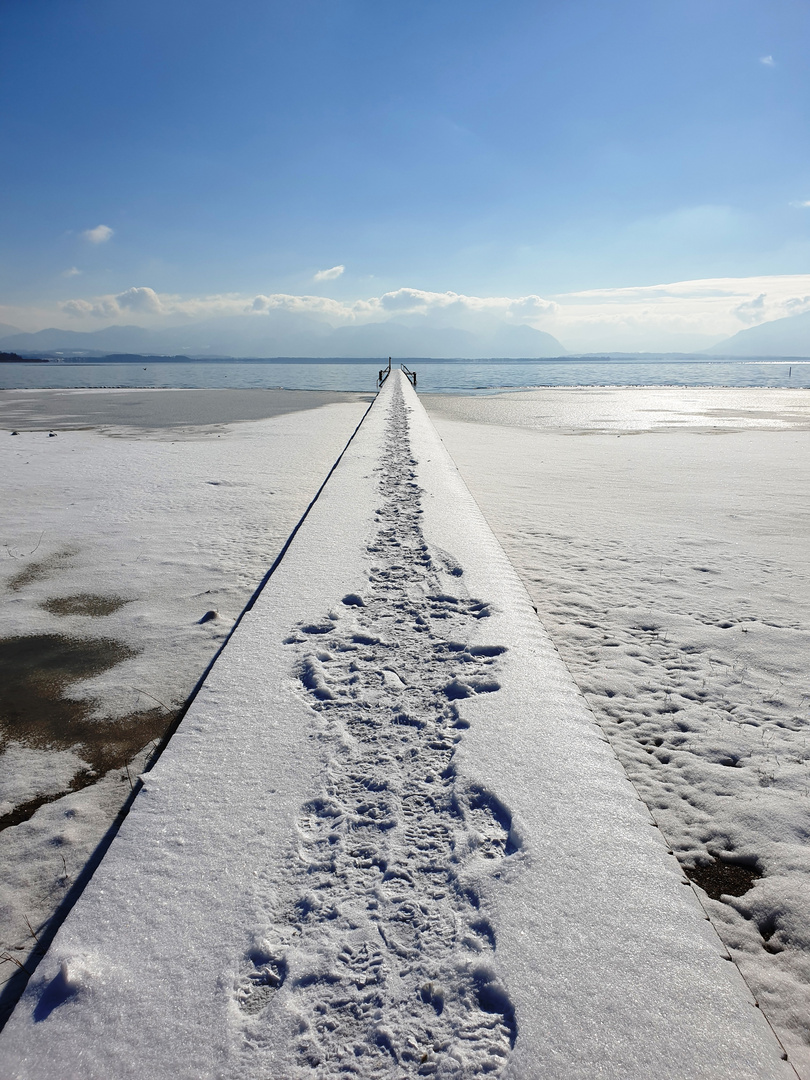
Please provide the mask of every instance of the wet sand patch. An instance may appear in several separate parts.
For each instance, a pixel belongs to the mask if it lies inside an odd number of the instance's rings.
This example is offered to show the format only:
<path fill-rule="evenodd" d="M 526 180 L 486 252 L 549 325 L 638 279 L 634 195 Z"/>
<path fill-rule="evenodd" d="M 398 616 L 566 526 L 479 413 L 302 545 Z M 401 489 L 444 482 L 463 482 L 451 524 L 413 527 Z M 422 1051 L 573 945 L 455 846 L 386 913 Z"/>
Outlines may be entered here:
<path fill-rule="evenodd" d="M 358 392 L 252 389 L 192 389 L 172 390 L 160 389 L 99 391 L 65 390 L 0 391 L 0 429 L 37 431 L 64 430 L 115 426 L 143 429 L 167 429 L 189 427 L 212 427 L 247 421 L 255 421 L 340 403 L 370 402 L 374 396 Z"/>
<path fill-rule="evenodd" d="M 80 593 L 68 596 L 50 598 L 39 605 L 49 613 L 59 616 L 79 615 L 93 617 L 103 617 L 114 613 L 131 601 L 127 598 L 116 595 L 106 595 L 86 593 Z"/>
<path fill-rule="evenodd" d="M 762 877 L 762 873 L 756 866 L 724 860 L 715 856 L 712 863 L 683 868 L 687 877 L 702 888 L 712 899 L 719 900 L 725 895 L 737 897 L 743 895 L 749 891 L 758 879 Z"/>
<path fill-rule="evenodd" d="M 13 592 L 17 592 L 36 581 L 44 579 L 57 573 L 68 565 L 76 553 L 68 549 L 51 555 L 44 559 L 35 561 L 25 565 L 7 581 L 7 588 Z"/>
<path fill-rule="evenodd" d="M 175 711 L 156 706 L 110 722 L 91 718 L 96 704 L 93 700 L 71 699 L 66 693 L 71 685 L 108 670 L 117 664 L 138 654 L 136 650 L 110 638 L 73 638 L 57 634 L 0 638 L 0 739 L 46 749 L 78 749 L 91 768 L 77 774 L 68 790 L 77 790 L 88 785 L 109 769 L 123 767 L 149 742 L 160 738 L 175 715 Z M 0 819 L 0 829 L 27 819 L 43 804 L 67 792 L 60 790 L 22 804 Z"/>

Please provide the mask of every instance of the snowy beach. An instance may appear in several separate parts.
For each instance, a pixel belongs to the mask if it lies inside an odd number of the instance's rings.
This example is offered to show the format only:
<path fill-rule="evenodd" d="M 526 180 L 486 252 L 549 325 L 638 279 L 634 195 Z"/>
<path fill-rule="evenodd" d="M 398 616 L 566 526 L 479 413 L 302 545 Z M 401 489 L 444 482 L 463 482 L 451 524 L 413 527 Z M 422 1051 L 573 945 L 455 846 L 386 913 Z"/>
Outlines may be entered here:
<path fill-rule="evenodd" d="M 423 401 L 463 477 L 529 591 L 538 613 L 638 791 L 694 882 L 708 891 L 702 902 L 803 1077 L 810 1076 L 810 718 L 810 402 L 806 392 L 745 389 L 626 389 L 532 391 L 483 399 L 426 397 Z"/>
<path fill-rule="evenodd" d="M 527 587 L 547 629 L 668 841 L 710 895 L 703 902 L 798 1067 L 806 1063 L 807 945 L 805 939 L 807 761 L 803 733 L 809 699 L 802 663 L 808 636 L 806 454 L 808 411 L 803 394 L 787 391 L 565 389 L 476 398 L 423 398 L 445 443 Z M 232 391 L 36 392 L 4 394 L 6 429 L 17 425 L 15 468 L 7 471 L 5 646 L 33 638 L 60 670 L 59 690 L 78 708 L 68 739 L 30 724 L 9 730 L 0 766 L 8 827 L 0 837 L 8 869 L 3 888 L 4 949 L 21 960 L 116 813 L 148 751 L 195 682 L 368 406 L 356 396 Z M 64 653 L 65 640 L 87 644 L 79 656 Z M 230 495 L 225 513 L 212 500 Z M 719 872 L 702 880 L 700 867 Z"/>
<path fill-rule="evenodd" d="M 350 394 L 212 390 L 206 391 L 7 391 L 0 395 L 3 523 L 0 544 L 3 598 L 0 627 L 3 698 L 0 765 L 0 852 L 4 866 L 0 895 L 0 981 L 8 983 L 39 949 L 38 940 L 116 816 L 150 753 L 206 668 L 367 409 L 370 397 Z"/>
<path fill-rule="evenodd" d="M 362 1074 L 477 1075 L 482 1067 L 513 1077 L 592 1075 L 597 1061 L 606 1076 L 788 1076 L 739 976 L 727 981 L 719 939 L 713 938 L 691 889 L 684 893 L 676 866 L 543 633 L 495 540 L 487 540 L 473 505 L 421 413 L 374 410 L 272 581 L 221 658 L 74 914 L 64 927 L 4 1037 L 20 1077 L 43 1068 L 50 1037 L 71 1060 L 93 1029 L 90 1076 L 136 1054 L 143 1075 L 164 1075 L 174 1059 L 196 1075 L 248 1075 L 275 1062 L 276 1075 L 330 1074 L 349 1054 Z M 541 458 L 502 426 L 484 428 L 439 418 L 439 426 L 459 457 L 508 445 L 525 458 L 514 492 Z M 32 1004 L 34 1022 L 49 1019 L 31 1043 L 25 1025 Z M 372 733 L 379 722 L 397 733 L 393 748 Z M 242 760 L 274 762 L 270 773 L 244 770 Z M 357 548 L 358 530 L 370 528 L 367 558 Z M 317 610 L 334 594 L 343 598 L 325 619 Z M 295 835 L 300 849 L 292 864 L 281 855 Z M 164 1010 L 172 1013 L 171 1041 L 161 1034 Z M 402 639 L 400 609 L 416 622 Z M 181 886 L 182 914 L 167 899 Z M 417 752 L 420 768 L 397 775 Z M 304 1026 L 287 1030 L 291 1010 Z M 571 468 L 564 452 L 555 468 Z M 433 881 L 422 896 L 417 880 Z"/>

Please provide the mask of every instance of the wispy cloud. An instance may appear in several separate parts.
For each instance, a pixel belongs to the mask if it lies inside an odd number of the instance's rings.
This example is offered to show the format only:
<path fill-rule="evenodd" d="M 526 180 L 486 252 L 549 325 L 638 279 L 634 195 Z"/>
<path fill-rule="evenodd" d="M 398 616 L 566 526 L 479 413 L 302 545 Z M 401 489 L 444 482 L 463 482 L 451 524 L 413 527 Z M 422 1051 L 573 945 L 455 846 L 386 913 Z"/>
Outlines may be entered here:
<path fill-rule="evenodd" d="M 331 268 L 317 271 L 314 276 L 313 280 L 316 282 L 333 280 L 339 277 L 345 272 L 345 265 L 337 265 Z"/>
<path fill-rule="evenodd" d="M 796 200 L 792 201 L 790 205 L 795 208 L 806 209 L 810 209 L 810 200 Z"/>
<path fill-rule="evenodd" d="M 76 276 L 81 275 L 82 271 L 75 266 L 67 269 L 62 272 L 61 276 L 67 278 Z"/>
<path fill-rule="evenodd" d="M 776 67 L 774 59 L 772 55 L 767 55 L 760 58 L 759 62 L 764 65 L 770 67 Z"/>
<path fill-rule="evenodd" d="M 109 241 L 113 235 L 114 231 L 110 226 L 100 224 L 92 229 L 85 230 L 81 235 L 89 242 L 97 245 Z"/>

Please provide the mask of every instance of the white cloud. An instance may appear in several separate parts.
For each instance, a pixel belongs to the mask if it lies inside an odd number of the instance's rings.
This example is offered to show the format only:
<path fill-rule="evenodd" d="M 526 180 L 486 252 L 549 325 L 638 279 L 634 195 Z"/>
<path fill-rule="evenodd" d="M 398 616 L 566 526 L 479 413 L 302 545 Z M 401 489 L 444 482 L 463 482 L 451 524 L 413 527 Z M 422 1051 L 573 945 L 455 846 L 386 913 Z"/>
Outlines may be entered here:
<path fill-rule="evenodd" d="M 790 205 L 795 208 L 807 209 L 810 208 L 810 200 L 799 200 L 797 201 L 793 201 Z"/>
<path fill-rule="evenodd" d="M 85 318 L 102 318 L 107 320 L 119 317 L 127 310 L 142 315 L 163 315 L 165 311 L 160 299 L 155 291 L 147 287 L 133 287 L 119 294 L 95 298 L 91 300 L 81 299 L 73 299 L 61 302 L 59 306 L 60 310 L 74 317 Z"/>
<path fill-rule="evenodd" d="M 596 289 L 544 298 L 534 294 L 515 297 L 472 296 L 451 291 L 437 292 L 406 287 L 363 299 L 340 301 L 320 296 L 279 293 L 265 295 L 223 294 L 189 297 L 157 292 L 146 286 L 133 287 L 116 294 L 65 300 L 59 306 L 62 312 L 90 326 L 115 322 L 153 326 L 225 316 L 244 316 L 261 320 L 281 312 L 329 327 L 414 320 L 431 327 L 453 326 L 477 332 L 489 330 L 500 324 L 527 325 L 553 333 L 570 351 L 625 350 L 693 350 L 735 334 L 744 325 L 773 320 L 810 310 L 810 274 L 734 278 L 703 279 L 611 289 Z M 53 325 L 54 313 L 9 311 L 6 319 L 16 325 Z"/>
<path fill-rule="evenodd" d="M 103 318 L 107 320 L 113 319 L 121 313 L 114 297 L 103 297 L 90 301 L 83 299 L 72 299 L 59 303 L 60 310 L 73 317 L 80 318 Z"/>
<path fill-rule="evenodd" d="M 402 288 L 364 302 L 369 306 L 382 312 L 394 312 L 402 314 L 418 314 L 428 316 L 444 311 L 457 315 L 490 316 L 528 322 L 553 313 L 558 309 L 556 302 L 533 295 L 515 298 L 505 297 L 476 297 L 449 291 L 442 293 L 406 288 Z"/>
<path fill-rule="evenodd" d="M 385 310 L 392 311 L 417 311 L 424 310 L 429 306 L 445 306 L 458 300 L 458 294 L 450 292 L 442 294 L 431 293 L 406 287 L 395 291 L 387 293 L 377 299 L 377 303 Z"/>
<path fill-rule="evenodd" d="M 510 315 L 516 318 L 526 320 L 535 319 L 541 316 L 556 314 L 560 306 L 554 301 L 546 300 L 536 295 L 529 295 L 509 302 L 507 310 Z"/>
<path fill-rule="evenodd" d="M 767 55 L 760 58 L 760 63 L 766 66 L 773 67 L 775 66 L 775 62 L 772 55 Z"/>
<path fill-rule="evenodd" d="M 321 270 L 316 272 L 313 279 L 315 282 L 333 280 L 339 277 L 345 272 L 345 265 L 338 265 L 329 269 Z"/>
<path fill-rule="evenodd" d="M 148 287 L 132 287 L 119 295 L 115 299 L 119 307 L 140 313 L 157 314 L 163 313 L 162 303 L 156 292 Z"/>
<path fill-rule="evenodd" d="M 543 327 L 559 337 L 570 350 L 679 349 L 678 341 L 695 341 L 683 349 L 699 348 L 737 333 L 741 323 L 764 322 L 800 313 L 810 308 L 810 279 L 809 275 L 779 275 L 748 278 L 714 278 L 619 289 L 592 290 L 556 296 L 560 310 Z"/>
<path fill-rule="evenodd" d="M 91 229 L 85 230 L 82 234 L 87 241 L 96 245 L 108 242 L 113 235 L 114 230 L 110 227 L 106 225 L 101 224 Z"/>
<path fill-rule="evenodd" d="M 236 301 L 240 306 L 240 310 L 261 314 L 265 314 L 279 310 L 340 321 L 344 321 L 352 318 L 352 306 L 328 298 L 308 295 L 278 294 L 265 295 L 259 294 L 245 306 L 244 300 Z"/>
<path fill-rule="evenodd" d="M 766 293 L 761 293 L 755 298 L 741 303 L 734 310 L 734 312 L 740 320 L 746 323 L 751 324 L 762 322 L 764 318 Z"/>
<path fill-rule="evenodd" d="M 378 296 L 349 302 L 342 302 L 323 297 L 285 294 L 258 295 L 243 309 L 258 313 L 266 313 L 280 309 L 319 317 L 337 323 L 383 321 L 393 316 L 451 317 L 456 321 L 471 317 L 486 316 L 520 322 L 528 322 L 555 312 L 558 304 L 535 295 L 517 298 L 501 297 L 474 297 L 449 291 L 441 293 L 405 287 Z"/>
<path fill-rule="evenodd" d="M 81 275 L 82 271 L 75 266 L 69 268 L 62 272 L 61 276 L 67 278 L 76 276 Z"/>
<path fill-rule="evenodd" d="M 383 322 L 390 319 L 418 318 L 433 326 L 452 326 L 474 330 L 485 330 L 501 323 L 536 325 L 539 320 L 544 324 L 558 313 L 558 303 L 533 294 L 521 297 L 476 297 L 449 291 L 441 293 L 405 287 L 374 297 L 344 302 L 320 296 L 281 293 L 248 297 L 237 294 L 223 294 L 186 298 L 177 295 L 160 293 L 146 286 L 137 286 L 116 294 L 64 300 L 59 305 L 60 310 L 74 319 L 137 322 L 146 325 L 158 325 L 167 318 L 187 320 L 236 315 L 264 318 L 278 311 L 301 316 L 328 326 L 354 325 Z"/>
<path fill-rule="evenodd" d="M 132 321 L 132 314 L 146 318 L 146 323 L 153 324 L 164 316 L 178 316 L 190 319 L 224 315 L 242 314 L 247 310 L 245 297 L 230 295 L 219 295 L 184 299 L 174 294 L 159 294 L 150 287 L 140 286 L 127 289 L 120 293 L 86 299 L 71 299 L 59 302 L 58 309 L 75 317 L 88 317 L 109 320 L 126 316 L 128 321 Z"/>
<path fill-rule="evenodd" d="M 94 316 L 97 312 L 94 304 L 88 301 L 81 299 L 72 299 L 66 301 L 60 302 L 59 306 L 61 311 L 71 316 L 77 317 Z"/>

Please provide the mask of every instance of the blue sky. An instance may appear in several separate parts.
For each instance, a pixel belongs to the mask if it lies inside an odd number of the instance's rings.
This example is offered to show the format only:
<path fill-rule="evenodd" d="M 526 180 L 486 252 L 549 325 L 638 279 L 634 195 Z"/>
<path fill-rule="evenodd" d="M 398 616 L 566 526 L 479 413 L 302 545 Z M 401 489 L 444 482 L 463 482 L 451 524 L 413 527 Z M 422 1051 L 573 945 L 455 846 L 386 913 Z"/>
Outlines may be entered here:
<path fill-rule="evenodd" d="M 548 297 L 549 308 L 535 307 L 531 324 L 596 348 L 620 347 L 626 339 L 658 349 L 669 339 L 717 339 L 758 319 L 798 310 L 810 291 L 810 144 L 808 137 L 810 4 L 772 0 L 558 0 L 554 2 L 313 0 L 216 3 L 205 0 L 5 0 L 0 9 L 3 168 L 0 240 L 0 320 L 29 329 L 56 324 L 80 328 L 233 313 L 257 296 L 330 297 L 355 319 L 368 317 L 354 303 L 403 289 L 476 298 Z M 684 281 L 676 319 L 647 313 L 621 291 Z M 153 290 L 154 303 L 115 301 L 133 288 Z M 702 302 L 729 279 L 727 307 Z M 692 321 L 683 294 L 691 290 L 702 298 Z M 587 308 L 590 330 L 578 336 L 576 314 Z M 613 315 L 628 311 L 599 329 L 600 303 Z M 572 294 L 595 290 L 603 300 L 570 299 Z"/>

